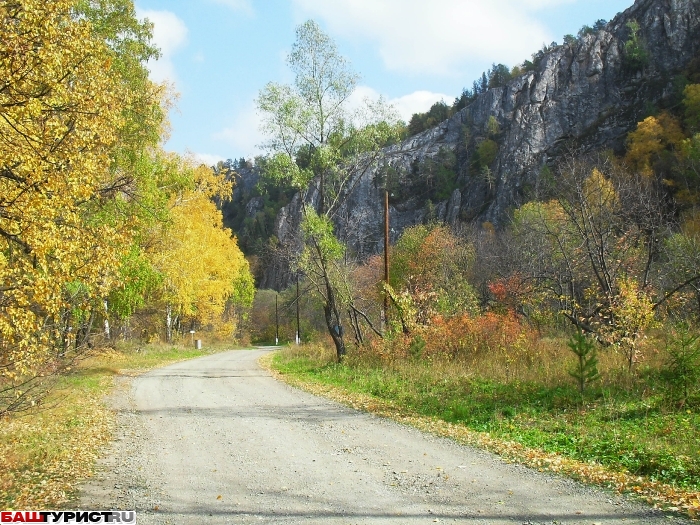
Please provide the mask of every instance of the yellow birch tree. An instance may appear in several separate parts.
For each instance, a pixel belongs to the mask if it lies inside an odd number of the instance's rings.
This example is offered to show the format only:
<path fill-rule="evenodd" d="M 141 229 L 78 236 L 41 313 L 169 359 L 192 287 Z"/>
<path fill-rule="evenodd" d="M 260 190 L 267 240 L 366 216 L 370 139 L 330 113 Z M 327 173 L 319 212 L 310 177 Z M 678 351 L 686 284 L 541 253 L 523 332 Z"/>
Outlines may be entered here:
<path fill-rule="evenodd" d="M 124 197 L 112 171 L 116 148 L 129 127 L 129 108 L 134 107 L 135 86 L 125 81 L 116 52 L 77 9 L 76 0 L 19 0 L 0 4 L 0 412 L 17 409 L 31 401 L 29 392 L 39 376 L 55 373 L 70 360 L 77 348 L 75 321 L 89 312 L 96 299 L 104 297 L 114 285 L 115 271 L 129 245 L 127 219 L 103 213 L 105 203 Z"/>
<path fill-rule="evenodd" d="M 249 267 L 230 230 L 223 227 L 221 212 L 217 208 L 211 198 L 231 196 L 231 185 L 222 177 L 218 177 L 208 168 L 203 165 L 193 170 L 193 187 L 172 199 L 172 221 L 165 227 L 158 247 L 152 254 L 153 265 L 163 276 L 162 300 L 165 311 L 166 339 L 171 340 L 175 328 L 208 327 L 222 334 L 232 334 L 236 327 L 233 319 L 225 320 L 223 315 L 229 300 L 243 283 L 252 291 L 252 278 Z M 252 303 L 252 294 L 238 299 Z M 184 327 L 187 322 L 190 326 Z"/>

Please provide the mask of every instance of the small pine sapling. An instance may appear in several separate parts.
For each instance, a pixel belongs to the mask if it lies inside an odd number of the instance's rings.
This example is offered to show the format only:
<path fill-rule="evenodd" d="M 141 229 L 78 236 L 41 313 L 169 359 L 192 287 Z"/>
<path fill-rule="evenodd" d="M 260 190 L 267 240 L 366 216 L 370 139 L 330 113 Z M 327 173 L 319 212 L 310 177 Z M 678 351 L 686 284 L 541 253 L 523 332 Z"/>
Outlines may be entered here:
<path fill-rule="evenodd" d="M 594 342 L 585 336 L 581 331 L 577 331 L 572 337 L 567 344 L 572 351 L 578 358 L 576 365 L 569 373 L 573 378 L 577 380 L 581 396 L 583 396 L 586 385 L 599 378 L 599 373 L 597 368 L 598 362 Z"/>
<path fill-rule="evenodd" d="M 667 346 L 667 360 L 662 370 L 662 377 L 669 386 L 669 393 L 678 407 L 683 407 L 698 389 L 700 382 L 700 334 L 694 334 L 685 326 L 681 326 L 676 332 Z"/>
<path fill-rule="evenodd" d="M 411 341 L 409 348 L 409 352 L 412 357 L 416 359 L 420 358 L 426 345 L 425 339 L 419 335 L 416 335 Z"/>

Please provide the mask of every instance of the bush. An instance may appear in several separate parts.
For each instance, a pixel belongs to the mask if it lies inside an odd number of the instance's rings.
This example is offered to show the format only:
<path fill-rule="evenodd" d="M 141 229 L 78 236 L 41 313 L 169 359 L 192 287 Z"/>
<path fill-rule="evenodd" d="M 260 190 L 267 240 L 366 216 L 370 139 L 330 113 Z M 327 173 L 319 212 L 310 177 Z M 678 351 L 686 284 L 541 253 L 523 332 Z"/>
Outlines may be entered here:
<path fill-rule="evenodd" d="M 482 141 L 477 148 L 472 160 L 472 167 L 479 171 L 484 167 L 490 167 L 495 160 L 498 152 L 498 145 L 493 139 L 487 139 Z"/>
<path fill-rule="evenodd" d="M 534 330 L 522 322 L 512 313 L 501 315 L 490 311 L 478 316 L 464 315 L 445 318 L 440 316 L 433 318 L 432 323 L 417 330 L 425 342 L 422 356 L 428 359 L 446 359 L 464 362 L 472 369 L 491 378 L 501 378 L 507 381 L 525 379 L 533 369 L 547 363 L 541 356 L 542 347 L 537 344 L 538 337 Z"/>
<path fill-rule="evenodd" d="M 624 64 L 629 70 L 636 71 L 643 69 L 648 64 L 649 56 L 645 42 L 639 34 L 640 26 L 634 19 L 626 24 L 630 34 L 624 45 Z"/>

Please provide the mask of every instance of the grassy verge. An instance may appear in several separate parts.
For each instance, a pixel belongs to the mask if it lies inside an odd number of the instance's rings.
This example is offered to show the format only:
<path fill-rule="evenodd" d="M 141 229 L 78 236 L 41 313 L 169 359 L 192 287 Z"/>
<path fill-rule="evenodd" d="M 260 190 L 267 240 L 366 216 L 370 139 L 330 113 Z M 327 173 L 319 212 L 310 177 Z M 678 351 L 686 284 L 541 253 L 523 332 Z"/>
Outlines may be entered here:
<path fill-rule="evenodd" d="M 155 367 L 220 351 L 230 348 L 222 345 L 197 350 L 166 345 L 150 345 L 143 348 L 127 347 L 102 352 L 82 362 L 70 375 L 60 378 L 51 393 L 36 410 L 6 418 L 0 425 L 0 474 L 0 509 L 36 509 L 57 508 L 69 501 L 80 481 L 90 476 L 101 449 L 110 439 L 112 416 L 103 401 L 114 385 L 114 377 L 121 374 L 134 375 Z"/>
<path fill-rule="evenodd" d="M 478 376 L 467 367 L 454 362 L 400 360 L 389 364 L 350 359 L 340 365 L 332 362 L 332 355 L 316 347 L 305 350 L 289 349 L 276 354 L 270 366 L 285 380 L 360 408 L 378 413 L 471 444 L 477 445 L 537 468 L 557 471 L 583 480 L 642 495 L 653 503 L 694 516 L 700 515 L 700 416 L 698 409 L 674 410 L 652 392 L 641 393 L 633 389 L 601 387 L 582 400 L 575 388 L 568 384 L 546 385 L 535 382 L 497 381 Z"/>

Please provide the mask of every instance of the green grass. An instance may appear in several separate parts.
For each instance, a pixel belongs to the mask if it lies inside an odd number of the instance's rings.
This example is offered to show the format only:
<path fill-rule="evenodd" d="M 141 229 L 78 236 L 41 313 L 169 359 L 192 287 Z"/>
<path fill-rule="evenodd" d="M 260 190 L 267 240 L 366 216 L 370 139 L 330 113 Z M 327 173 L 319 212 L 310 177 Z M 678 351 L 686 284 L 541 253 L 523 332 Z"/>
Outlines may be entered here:
<path fill-rule="evenodd" d="M 617 387 L 609 384 L 590 391 L 583 400 L 572 381 L 549 385 L 532 382 L 503 382 L 481 377 L 455 363 L 426 362 L 413 360 L 385 365 L 348 361 L 343 364 L 331 363 L 326 356 L 284 350 L 274 357 L 273 365 L 281 374 L 289 374 L 304 381 L 333 385 L 357 393 L 368 394 L 410 413 L 437 418 L 490 434 L 494 437 L 586 462 L 596 462 L 618 471 L 624 471 L 688 491 L 700 491 L 700 412 L 697 408 L 678 410 L 666 403 L 661 395 L 627 384 Z"/>
<path fill-rule="evenodd" d="M 31 509 L 60 507 L 72 501 L 78 483 L 90 475 L 102 447 L 110 440 L 112 415 L 102 401 L 114 386 L 114 377 L 121 374 L 134 375 L 152 368 L 229 349 L 230 345 L 219 344 L 198 350 L 170 345 L 125 346 L 99 353 L 81 363 L 67 375 L 56 379 L 53 389 L 36 409 L 6 418 L 0 425 L 0 491 L 0 507 L 4 509 Z"/>

